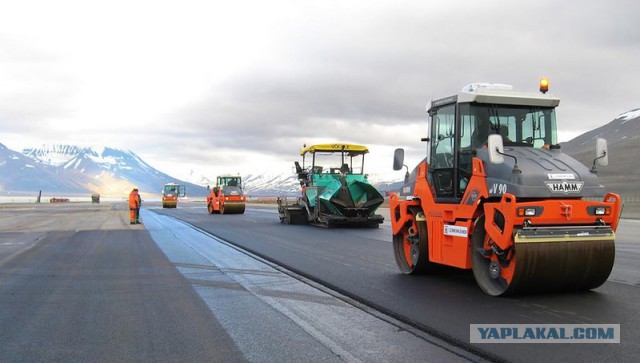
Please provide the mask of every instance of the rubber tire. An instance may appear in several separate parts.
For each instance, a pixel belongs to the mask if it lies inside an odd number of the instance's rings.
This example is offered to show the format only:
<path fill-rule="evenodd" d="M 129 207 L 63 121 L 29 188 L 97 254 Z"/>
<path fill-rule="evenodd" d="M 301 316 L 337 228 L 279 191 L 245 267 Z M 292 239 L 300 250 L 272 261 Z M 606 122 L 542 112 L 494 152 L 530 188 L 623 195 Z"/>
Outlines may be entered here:
<path fill-rule="evenodd" d="M 418 235 L 419 239 L 417 251 L 418 254 L 417 261 L 413 266 L 409 265 L 404 251 L 405 235 L 404 230 L 400 233 L 393 236 L 393 241 L 394 255 L 398 268 L 405 274 L 417 274 L 432 273 L 442 268 L 441 265 L 429 261 L 428 254 L 428 232 L 426 222 L 416 222 Z M 417 214 L 417 211 L 412 211 L 414 215 Z"/>

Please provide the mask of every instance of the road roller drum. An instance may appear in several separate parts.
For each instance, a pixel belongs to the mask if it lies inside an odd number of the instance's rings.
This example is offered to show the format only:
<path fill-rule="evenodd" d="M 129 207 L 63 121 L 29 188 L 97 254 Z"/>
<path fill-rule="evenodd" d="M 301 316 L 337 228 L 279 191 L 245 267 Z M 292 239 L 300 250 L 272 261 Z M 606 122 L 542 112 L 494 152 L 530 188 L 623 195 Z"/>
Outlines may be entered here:
<path fill-rule="evenodd" d="M 520 230 L 516 231 L 512 251 L 500 255 L 491 248 L 490 239 L 485 233 L 480 232 L 472 237 L 474 253 L 472 257 L 472 266 L 475 279 L 483 291 L 493 296 L 523 293 L 560 291 L 575 291 L 597 288 L 606 281 L 612 270 L 615 256 L 615 234 L 610 227 L 590 227 L 584 228 L 568 229 L 564 228 Z"/>
<path fill-rule="evenodd" d="M 221 207 L 220 212 L 222 214 L 243 214 L 245 210 L 245 203 L 231 203 L 227 202 Z"/>

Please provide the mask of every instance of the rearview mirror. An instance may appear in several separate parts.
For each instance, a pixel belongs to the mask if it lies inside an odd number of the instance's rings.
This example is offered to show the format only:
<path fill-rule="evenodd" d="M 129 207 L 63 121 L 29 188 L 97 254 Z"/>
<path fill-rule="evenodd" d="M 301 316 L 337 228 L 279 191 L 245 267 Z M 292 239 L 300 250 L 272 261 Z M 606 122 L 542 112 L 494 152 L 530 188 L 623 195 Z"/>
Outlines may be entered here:
<path fill-rule="evenodd" d="M 596 143 L 596 159 L 599 166 L 607 166 L 608 164 L 608 158 L 607 143 L 606 139 L 602 138 L 597 138 Z"/>
<path fill-rule="evenodd" d="M 401 170 L 403 166 L 404 162 L 404 149 L 400 148 L 397 148 L 394 153 L 393 170 Z"/>
<path fill-rule="evenodd" d="M 504 161 L 504 156 L 502 155 L 504 152 L 503 141 L 501 135 L 497 134 L 491 134 L 488 138 L 489 161 L 493 164 L 502 164 Z"/>

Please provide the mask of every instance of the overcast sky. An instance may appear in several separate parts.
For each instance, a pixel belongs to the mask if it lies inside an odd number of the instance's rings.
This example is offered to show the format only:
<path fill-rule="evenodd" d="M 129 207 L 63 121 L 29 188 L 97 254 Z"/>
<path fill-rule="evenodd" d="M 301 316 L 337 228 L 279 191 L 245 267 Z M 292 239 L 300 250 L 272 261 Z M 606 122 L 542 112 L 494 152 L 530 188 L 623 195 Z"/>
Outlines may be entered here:
<path fill-rule="evenodd" d="M 303 143 L 344 141 L 369 145 L 371 150 L 367 163 L 370 172 L 390 173 L 394 147 L 405 147 L 411 169 L 426 147 L 418 141 L 426 132 L 426 105 L 430 99 L 451 95 L 470 82 L 492 82 L 512 84 L 516 90 L 536 92 L 539 78 L 549 77 L 551 93 L 561 98 L 558 117 L 561 142 L 613 120 L 618 114 L 640 107 L 640 27 L 638 23 L 639 0 L 569 1 L 398 1 L 304 1 L 230 1 L 63 1 L 0 0 L 0 142 L 14 150 L 47 144 L 101 145 L 132 150 L 157 169 L 179 178 L 187 178 L 191 172 L 212 177 L 219 173 L 250 173 L 269 169 L 272 174 L 289 173 Z"/>

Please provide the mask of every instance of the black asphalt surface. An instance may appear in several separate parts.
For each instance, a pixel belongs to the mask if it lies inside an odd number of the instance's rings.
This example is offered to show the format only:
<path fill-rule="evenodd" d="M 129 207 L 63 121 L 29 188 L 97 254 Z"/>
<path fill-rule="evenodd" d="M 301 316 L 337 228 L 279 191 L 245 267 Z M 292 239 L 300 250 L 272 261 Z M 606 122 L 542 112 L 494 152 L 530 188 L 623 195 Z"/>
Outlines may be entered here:
<path fill-rule="evenodd" d="M 309 226 L 280 225 L 274 208 L 261 209 L 249 208 L 244 215 L 210 215 L 202 208 L 154 209 L 154 212 L 173 216 L 315 280 L 422 329 L 492 360 L 533 362 L 550 361 L 582 362 L 601 361 L 635 362 L 640 355 L 640 290 L 638 285 L 608 281 L 601 287 L 592 291 L 577 293 L 530 295 L 503 298 L 487 296 L 477 287 L 471 272 L 452 269 L 432 276 L 406 276 L 399 273 L 394 260 L 391 245 L 391 234 L 388 222 L 379 229 L 331 229 Z M 621 324 L 621 344 L 469 344 L 469 324 Z"/>
<path fill-rule="evenodd" d="M 168 260 L 142 226 L 129 226 L 125 210 L 104 215 L 108 220 L 84 221 L 76 229 L 51 231 L 47 233 L 25 232 L 0 228 L 0 240 L 7 245 L 0 257 L 0 362 L 47 362 L 88 361 L 120 362 L 125 361 L 165 362 L 244 361 L 243 356 L 186 280 Z M 30 219 L 33 215 L 30 210 L 0 210 L 0 218 Z M 52 209 L 47 214 L 49 219 L 57 220 L 56 210 Z M 95 221 L 95 229 L 86 226 Z M 114 226 L 114 220 L 122 222 Z M 68 212 L 62 209 L 58 213 Z"/>

